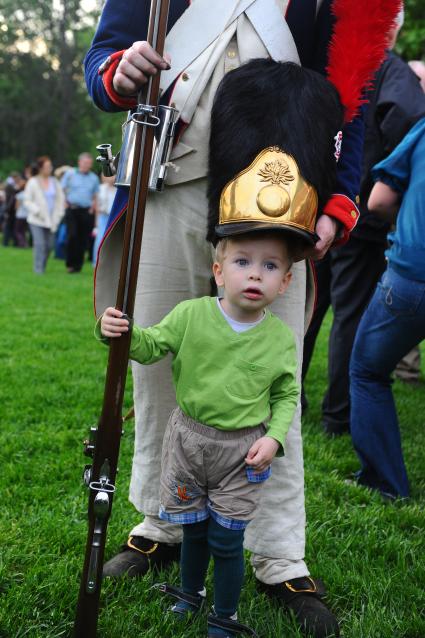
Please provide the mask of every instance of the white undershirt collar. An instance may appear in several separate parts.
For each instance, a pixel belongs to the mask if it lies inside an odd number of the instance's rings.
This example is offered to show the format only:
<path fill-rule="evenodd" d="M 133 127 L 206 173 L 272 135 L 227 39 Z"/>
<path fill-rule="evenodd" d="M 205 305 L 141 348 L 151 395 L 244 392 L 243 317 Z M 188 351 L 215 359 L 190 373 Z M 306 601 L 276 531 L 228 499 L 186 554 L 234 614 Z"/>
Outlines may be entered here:
<path fill-rule="evenodd" d="M 222 314 L 232 329 L 237 333 L 241 333 L 246 331 L 254 327 L 263 321 L 265 317 L 265 313 L 263 310 L 263 316 L 258 320 L 254 322 L 241 322 L 237 321 L 228 315 L 224 310 L 220 302 L 221 298 L 216 297 L 216 301 L 219 309 Z"/>

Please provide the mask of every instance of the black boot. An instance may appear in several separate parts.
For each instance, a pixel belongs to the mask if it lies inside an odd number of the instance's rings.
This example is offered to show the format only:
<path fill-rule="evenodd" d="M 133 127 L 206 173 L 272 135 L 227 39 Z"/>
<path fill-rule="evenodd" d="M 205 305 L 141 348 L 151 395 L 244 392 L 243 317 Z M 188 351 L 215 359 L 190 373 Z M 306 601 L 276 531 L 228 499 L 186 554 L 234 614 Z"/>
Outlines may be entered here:
<path fill-rule="evenodd" d="M 340 632 L 337 619 L 324 603 L 323 598 L 326 594 L 325 587 L 320 580 L 307 577 L 299 577 L 274 585 L 268 585 L 257 581 L 259 589 L 264 592 L 286 611 L 292 610 L 304 634 L 313 638 L 339 638 Z"/>
<path fill-rule="evenodd" d="M 103 576 L 106 577 L 118 578 L 125 575 L 133 577 L 142 576 L 153 568 L 161 569 L 169 565 L 170 563 L 179 561 L 180 555 L 181 544 L 168 544 L 160 542 L 156 542 L 141 536 L 132 536 L 128 540 L 126 545 L 123 545 L 120 552 L 104 564 L 103 571 Z"/>

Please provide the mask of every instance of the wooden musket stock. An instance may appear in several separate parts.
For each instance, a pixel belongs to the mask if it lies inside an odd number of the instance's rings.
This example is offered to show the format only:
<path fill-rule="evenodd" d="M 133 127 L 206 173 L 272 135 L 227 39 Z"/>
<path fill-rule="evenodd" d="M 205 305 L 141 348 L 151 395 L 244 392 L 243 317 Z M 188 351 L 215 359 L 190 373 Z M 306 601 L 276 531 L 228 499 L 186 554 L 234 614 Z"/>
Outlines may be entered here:
<path fill-rule="evenodd" d="M 127 373 L 131 335 L 131 330 L 119 338 L 111 339 L 102 410 L 97 429 L 92 429 L 92 439 L 85 447 L 93 456 L 93 467 L 86 470 L 86 480 L 89 484 L 89 495 L 88 514 L 89 524 L 84 565 L 80 586 L 74 629 L 74 638 L 95 638 L 98 618 L 104 553 L 108 520 L 111 512 L 122 428 L 122 405 Z M 138 99 L 139 104 L 136 114 L 138 123 L 129 198 L 125 227 L 120 275 L 116 303 L 116 307 L 132 318 L 133 314 L 151 161 L 154 137 L 153 117 L 149 112 L 149 107 L 158 105 L 160 72 L 152 76 Z M 147 40 L 159 54 L 163 56 L 170 0 L 152 0 Z"/>

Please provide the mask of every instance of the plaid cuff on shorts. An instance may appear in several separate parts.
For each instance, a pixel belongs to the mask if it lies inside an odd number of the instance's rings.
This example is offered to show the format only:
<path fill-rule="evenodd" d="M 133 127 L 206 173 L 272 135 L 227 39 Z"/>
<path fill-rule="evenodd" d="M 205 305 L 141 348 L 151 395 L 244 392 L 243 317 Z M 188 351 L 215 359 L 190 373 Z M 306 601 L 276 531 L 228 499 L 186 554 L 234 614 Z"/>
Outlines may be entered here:
<path fill-rule="evenodd" d="M 231 519 L 223 516 L 219 514 L 210 508 L 209 507 L 209 512 L 212 518 L 220 525 L 228 529 L 235 530 L 244 530 L 250 521 L 248 520 L 243 520 Z"/>
<path fill-rule="evenodd" d="M 171 514 L 166 512 L 161 505 L 159 512 L 159 518 L 175 524 L 188 524 L 200 522 L 209 518 L 210 514 L 208 509 L 203 510 L 195 512 L 183 512 Z"/>
<path fill-rule="evenodd" d="M 259 483 L 264 481 L 268 479 L 271 475 L 271 465 L 262 472 L 256 472 L 252 467 L 248 466 L 246 468 L 246 472 L 248 481 L 252 483 Z"/>

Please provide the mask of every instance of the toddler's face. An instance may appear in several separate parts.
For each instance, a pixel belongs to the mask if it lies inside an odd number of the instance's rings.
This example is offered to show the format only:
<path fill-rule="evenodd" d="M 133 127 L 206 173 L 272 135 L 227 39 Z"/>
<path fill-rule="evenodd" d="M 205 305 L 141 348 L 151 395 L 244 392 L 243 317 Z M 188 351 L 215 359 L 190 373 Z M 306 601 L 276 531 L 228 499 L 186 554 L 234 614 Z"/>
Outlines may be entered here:
<path fill-rule="evenodd" d="M 221 263 L 215 262 L 213 269 L 217 285 L 225 289 L 224 298 L 230 307 L 247 314 L 257 314 L 274 301 L 277 296 L 284 293 L 291 279 L 290 266 L 286 245 L 280 237 L 268 236 L 262 237 L 258 235 L 252 238 L 247 237 L 228 240 Z"/>

